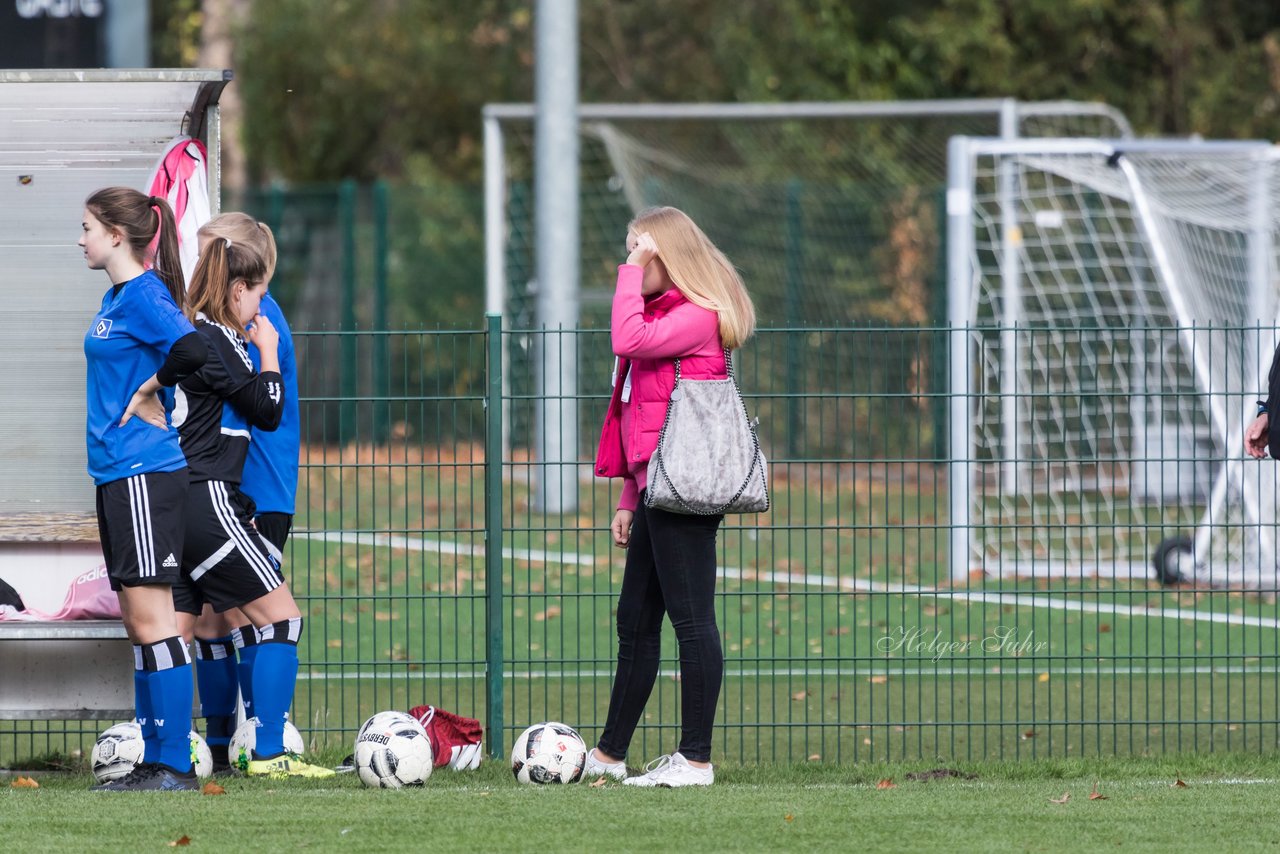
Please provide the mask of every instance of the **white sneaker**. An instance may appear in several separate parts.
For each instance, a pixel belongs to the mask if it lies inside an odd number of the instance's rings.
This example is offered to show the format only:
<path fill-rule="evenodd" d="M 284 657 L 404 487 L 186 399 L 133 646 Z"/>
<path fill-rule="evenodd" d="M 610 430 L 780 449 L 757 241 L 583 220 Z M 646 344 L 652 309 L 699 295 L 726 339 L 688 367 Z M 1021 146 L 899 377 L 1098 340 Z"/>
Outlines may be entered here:
<path fill-rule="evenodd" d="M 701 768 L 691 766 L 684 756 L 678 752 L 668 756 L 661 756 L 648 764 L 643 775 L 624 779 L 623 784 L 641 787 L 664 787 L 673 788 L 689 786 L 710 786 L 714 781 L 713 767 Z"/>
<path fill-rule="evenodd" d="M 590 777 L 609 776 L 621 781 L 626 779 L 627 771 L 624 761 L 609 763 L 604 762 L 596 758 L 596 750 L 593 748 L 587 752 L 583 773 L 583 777 Z"/>

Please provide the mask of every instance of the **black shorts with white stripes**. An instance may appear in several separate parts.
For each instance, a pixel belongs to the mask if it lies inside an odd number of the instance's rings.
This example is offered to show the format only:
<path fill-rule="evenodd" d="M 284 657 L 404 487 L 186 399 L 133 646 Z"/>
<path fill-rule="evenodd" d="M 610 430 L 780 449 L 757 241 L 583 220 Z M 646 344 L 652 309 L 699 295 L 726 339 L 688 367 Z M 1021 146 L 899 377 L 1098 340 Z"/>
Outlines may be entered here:
<path fill-rule="evenodd" d="M 279 561 L 291 530 L 293 515 L 279 512 L 258 513 L 254 518 L 256 527 L 266 542 L 275 548 L 275 555 Z"/>
<path fill-rule="evenodd" d="M 219 612 L 251 602 L 267 594 L 283 583 L 280 565 L 251 523 L 253 503 L 232 484 L 215 480 L 191 484 L 186 503 L 186 531 L 181 581 L 174 586 L 175 609 L 183 613 L 199 614 L 206 602 Z"/>
<path fill-rule="evenodd" d="M 184 542 L 184 511 L 189 484 L 188 469 L 184 467 L 176 471 L 145 473 L 110 482 L 97 487 L 96 504 L 100 538 L 111 588 L 117 592 L 125 587 L 153 584 L 173 585 L 179 581 Z"/>

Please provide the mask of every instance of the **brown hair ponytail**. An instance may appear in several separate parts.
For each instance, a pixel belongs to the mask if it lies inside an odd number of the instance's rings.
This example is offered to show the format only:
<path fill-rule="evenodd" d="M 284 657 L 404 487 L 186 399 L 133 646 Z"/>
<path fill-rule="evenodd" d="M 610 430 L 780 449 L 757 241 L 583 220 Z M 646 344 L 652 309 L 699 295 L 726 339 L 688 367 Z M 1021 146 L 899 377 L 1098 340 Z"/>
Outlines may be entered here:
<path fill-rule="evenodd" d="M 231 290 L 234 283 L 243 280 L 251 288 L 263 285 L 267 278 L 267 264 L 260 251 L 248 245 L 235 243 L 229 238 L 218 237 L 211 240 L 201 253 L 193 275 L 185 310 L 188 317 L 194 323 L 197 313 L 202 313 L 209 319 L 221 325 L 248 334 L 231 307 Z"/>
<path fill-rule="evenodd" d="M 171 208 L 165 199 L 150 195 L 148 202 L 157 217 L 158 234 L 159 238 L 152 263 L 154 271 L 166 283 L 172 295 L 175 289 L 185 294 L 185 283 L 178 242 L 178 234 L 176 220 Z M 174 296 L 175 300 L 181 309 L 184 300 Z"/>
<path fill-rule="evenodd" d="M 176 221 L 166 200 L 124 187 L 111 187 L 96 191 L 85 201 L 85 207 L 110 230 L 117 232 L 128 242 L 134 259 L 144 266 L 151 261 L 157 275 L 165 284 L 176 304 L 182 309 L 185 302 L 185 282 L 179 258 Z M 149 257 L 155 242 L 155 258 Z"/>

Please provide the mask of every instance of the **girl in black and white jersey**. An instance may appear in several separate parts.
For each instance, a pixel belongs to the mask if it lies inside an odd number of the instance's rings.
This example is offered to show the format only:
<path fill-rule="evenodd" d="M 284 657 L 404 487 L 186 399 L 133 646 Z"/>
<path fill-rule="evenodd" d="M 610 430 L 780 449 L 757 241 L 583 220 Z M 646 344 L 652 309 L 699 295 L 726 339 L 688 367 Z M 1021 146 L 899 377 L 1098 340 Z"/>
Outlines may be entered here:
<path fill-rule="evenodd" d="M 218 613 L 238 607 L 256 630 L 259 647 L 252 677 L 258 727 L 254 752 L 238 767 L 249 775 L 322 777 L 334 774 L 330 769 L 311 765 L 284 749 L 283 734 L 298 669 L 297 647 L 303 620 L 281 573 L 280 566 L 252 524 L 253 504 L 238 490 L 253 430 L 275 430 L 283 410 L 283 389 L 277 355 L 278 332 L 258 311 L 267 287 L 268 262 L 256 247 L 218 238 L 202 250 L 187 297 L 187 315 L 209 345 L 209 357 L 204 367 L 181 383 L 175 391 L 173 414 L 190 472 L 181 578 L 173 592 L 182 632 L 188 639 L 206 602 Z M 245 346 L 251 341 L 261 352 L 261 372 L 255 371 Z"/>

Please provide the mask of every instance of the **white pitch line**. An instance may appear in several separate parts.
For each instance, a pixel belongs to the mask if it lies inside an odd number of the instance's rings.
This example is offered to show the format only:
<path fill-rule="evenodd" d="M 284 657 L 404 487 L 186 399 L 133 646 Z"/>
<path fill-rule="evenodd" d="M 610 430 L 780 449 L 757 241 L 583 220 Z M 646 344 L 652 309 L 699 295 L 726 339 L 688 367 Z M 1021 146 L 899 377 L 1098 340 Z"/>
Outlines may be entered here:
<path fill-rule="evenodd" d="M 979 591 L 949 590 L 909 584 L 887 584 L 858 578 L 798 573 L 784 573 L 724 567 L 719 570 L 719 578 L 734 580 L 792 584 L 841 590 L 927 596 L 931 598 L 1038 608 L 1117 616 L 1181 620 L 1280 629 L 1280 619 L 1178 608 L 1153 608 L 1115 603 L 1092 603 L 1013 591 Z M 328 531 L 298 534 L 298 538 L 326 542 L 334 542 L 455 555 L 484 556 L 484 546 L 471 546 L 445 541 L 417 539 L 385 534 Z M 542 550 L 503 548 L 503 557 L 534 562 L 585 565 L 595 565 L 594 556 L 570 552 L 559 553 Z"/>
<path fill-rule="evenodd" d="M 770 583 L 786 583 L 806 586 L 829 587 L 853 591 L 923 595 L 931 598 L 1002 604 L 1099 614 L 1197 621 L 1280 629 L 1280 619 L 1210 612 L 1179 608 L 1153 608 L 1112 603 L 1091 603 L 1014 591 L 959 591 L 904 584 L 887 584 L 851 577 L 842 578 L 818 575 L 747 571 L 734 568 L 724 568 L 719 571 L 722 578 Z"/>
<path fill-rule="evenodd" d="M 729 678 L 780 678 L 884 677 L 959 678 L 996 677 L 1039 677 L 1045 668 L 1030 668 L 991 670 L 984 668 L 990 660 L 982 660 L 976 667 L 962 666 L 968 659 L 943 659 L 954 666 L 947 668 L 940 661 L 938 669 L 887 668 L 869 669 L 847 668 L 794 668 L 760 669 L 725 668 L 725 676 Z M 1278 675 L 1280 669 L 1235 665 L 1225 666 L 1200 665 L 1188 667 L 1163 669 L 1131 666 L 1126 667 L 1100 668 L 1073 666 L 1051 670 L 1053 676 L 1120 676 L 1245 675 Z M 329 674 L 321 672 L 300 672 L 296 678 L 301 681 L 316 681 L 362 679 L 375 680 L 436 680 L 479 679 L 484 677 L 486 671 L 479 669 L 472 671 L 345 671 Z M 549 669 L 545 670 L 508 670 L 503 672 L 503 679 L 527 679 L 612 678 L 615 674 L 613 669 L 572 670 Z M 661 679 L 677 679 L 679 671 L 664 669 L 658 674 Z"/>
<path fill-rule="evenodd" d="M 400 550 L 417 551 L 459 556 L 484 557 L 485 546 L 472 546 L 453 542 L 425 539 L 412 539 L 402 536 L 377 533 L 352 533 L 335 531 L 296 534 L 296 538 L 322 542 L 387 547 Z M 503 548 L 502 555 L 506 558 L 542 563 L 556 563 L 582 565 L 594 565 L 595 557 L 572 552 L 559 553 L 533 549 L 517 549 Z"/>

